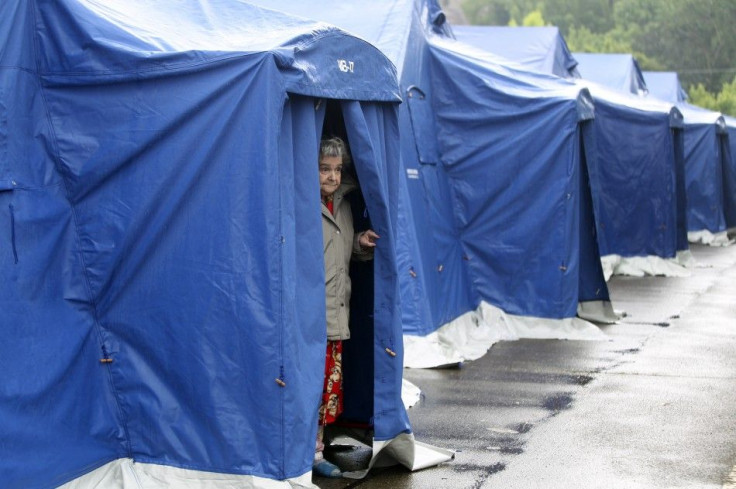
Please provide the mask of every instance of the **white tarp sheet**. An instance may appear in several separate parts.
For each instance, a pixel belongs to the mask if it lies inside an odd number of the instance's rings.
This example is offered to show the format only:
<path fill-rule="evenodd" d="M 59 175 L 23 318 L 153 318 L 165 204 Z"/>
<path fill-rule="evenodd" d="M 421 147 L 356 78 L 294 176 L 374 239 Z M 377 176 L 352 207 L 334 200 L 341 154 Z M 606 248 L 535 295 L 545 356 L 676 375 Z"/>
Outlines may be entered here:
<path fill-rule="evenodd" d="M 699 243 L 711 246 L 728 246 L 734 243 L 734 240 L 730 239 L 727 231 L 716 233 L 712 233 L 706 230 L 702 230 L 700 231 L 688 232 L 688 241 L 692 243 Z"/>
<path fill-rule="evenodd" d="M 607 282 L 612 275 L 622 275 L 639 277 L 650 276 L 685 277 L 691 276 L 691 273 L 684 264 L 679 261 L 678 258 L 667 259 L 652 255 L 643 257 L 624 257 L 613 254 L 604 256 L 601 259 L 604 276 Z"/>
<path fill-rule="evenodd" d="M 607 336 L 592 323 L 580 318 L 552 319 L 511 315 L 494 306 L 484 302 L 475 310 L 467 313 L 426 336 L 404 335 L 404 368 L 433 368 L 454 365 L 482 357 L 492 345 L 499 341 L 511 341 L 523 338 L 583 340 L 608 340 Z M 617 318 L 608 309 L 597 304 L 586 303 L 581 305 L 582 312 L 602 322 L 614 322 Z"/>
<path fill-rule="evenodd" d="M 298 478 L 281 481 L 246 475 L 225 474 L 192 470 L 154 464 L 139 463 L 127 458 L 113 461 L 66 484 L 62 485 L 59 489 L 236 489 L 320 489 L 311 482 L 311 470 Z"/>

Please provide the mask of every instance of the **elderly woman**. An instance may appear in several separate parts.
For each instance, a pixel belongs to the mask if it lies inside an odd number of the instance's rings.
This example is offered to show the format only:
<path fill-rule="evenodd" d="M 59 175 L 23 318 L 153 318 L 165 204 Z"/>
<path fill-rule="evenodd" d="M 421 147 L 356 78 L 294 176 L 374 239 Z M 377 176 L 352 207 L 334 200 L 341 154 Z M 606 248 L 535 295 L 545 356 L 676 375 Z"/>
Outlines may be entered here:
<path fill-rule="evenodd" d="M 345 144 L 340 138 L 335 137 L 321 141 L 319 159 L 319 168 L 325 273 L 327 344 L 324 387 L 319 413 L 319 422 L 313 470 L 316 474 L 327 477 L 341 477 L 341 469 L 323 458 L 323 442 L 324 426 L 335 421 L 342 411 L 342 341 L 350 338 L 349 324 L 349 307 L 351 288 L 349 269 L 350 259 L 367 260 L 373 258 L 373 249 L 379 236 L 371 229 L 358 233 L 354 233 L 351 207 L 346 195 L 358 188 L 356 182 L 343 172 L 344 166 L 351 163 Z"/>

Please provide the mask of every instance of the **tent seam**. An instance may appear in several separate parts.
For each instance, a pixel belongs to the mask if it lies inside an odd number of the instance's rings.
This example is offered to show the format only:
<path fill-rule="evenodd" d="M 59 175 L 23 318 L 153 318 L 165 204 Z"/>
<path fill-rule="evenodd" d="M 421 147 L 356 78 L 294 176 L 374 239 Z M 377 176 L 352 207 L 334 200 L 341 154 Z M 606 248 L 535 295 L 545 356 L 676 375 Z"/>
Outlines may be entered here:
<path fill-rule="evenodd" d="M 285 239 L 283 225 L 283 205 L 279 205 L 279 235 L 280 239 L 279 268 L 279 276 L 282 282 L 279 288 L 279 308 L 280 316 L 278 332 L 279 332 L 279 378 L 283 381 L 285 376 L 284 361 L 284 300 L 283 296 L 284 272 L 284 257 L 285 249 L 284 245 Z M 286 471 L 286 445 L 284 425 L 285 415 L 285 392 L 283 386 L 280 390 L 280 412 L 281 421 L 280 425 L 281 437 L 280 435 L 281 454 L 280 467 L 281 477 L 284 478 Z M 286 93 L 286 88 L 283 82 L 283 78 L 280 78 L 281 92 L 283 95 L 278 124 L 275 124 L 280 134 L 283 120 L 284 108 L 288 100 Z M 281 165 L 279 165 L 278 178 L 278 203 L 283 204 L 283 195 L 281 171 Z"/>
<path fill-rule="evenodd" d="M 0 65 L 0 70 L 12 70 L 25 72 L 32 75 L 37 75 L 37 72 L 33 70 L 19 66 L 7 65 Z"/>

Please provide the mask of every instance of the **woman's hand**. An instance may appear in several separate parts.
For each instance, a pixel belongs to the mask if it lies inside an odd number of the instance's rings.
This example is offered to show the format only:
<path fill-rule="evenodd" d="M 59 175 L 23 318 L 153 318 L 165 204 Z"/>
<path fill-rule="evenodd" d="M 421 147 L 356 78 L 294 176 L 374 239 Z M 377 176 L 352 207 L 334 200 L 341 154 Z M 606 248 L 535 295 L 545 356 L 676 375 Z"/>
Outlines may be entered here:
<path fill-rule="evenodd" d="M 367 249 L 373 248 L 376 246 L 376 242 L 380 237 L 377 233 L 370 229 L 359 233 L 358 238 L 358 242 L 362 249 Z"/>

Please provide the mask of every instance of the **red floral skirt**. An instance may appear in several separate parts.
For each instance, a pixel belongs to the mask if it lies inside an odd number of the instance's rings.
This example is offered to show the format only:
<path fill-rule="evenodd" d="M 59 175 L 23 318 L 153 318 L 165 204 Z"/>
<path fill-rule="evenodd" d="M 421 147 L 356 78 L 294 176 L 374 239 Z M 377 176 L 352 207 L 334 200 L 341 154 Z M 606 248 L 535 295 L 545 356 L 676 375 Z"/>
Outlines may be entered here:
<path fill-rule="evenodd" d="M 325 380 L 323 389 L 322 400 L 319 410 L 319 424 L 324 425 L 334 423 L 343 410 L 342 361 L 342 340 L 329 341 L 328 339 L 327 343 L 325 369 Z"/>

